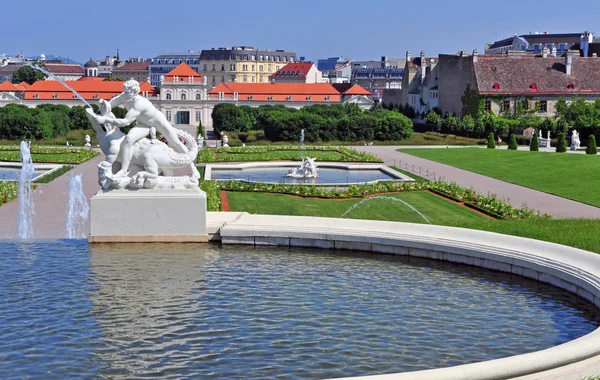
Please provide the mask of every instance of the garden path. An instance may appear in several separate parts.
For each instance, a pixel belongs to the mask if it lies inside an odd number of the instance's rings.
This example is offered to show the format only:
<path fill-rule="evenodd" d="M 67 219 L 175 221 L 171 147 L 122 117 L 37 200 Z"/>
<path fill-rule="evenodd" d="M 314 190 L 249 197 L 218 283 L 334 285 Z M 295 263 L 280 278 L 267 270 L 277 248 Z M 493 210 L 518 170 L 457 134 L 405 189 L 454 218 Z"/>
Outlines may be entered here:
<path fill-rule="evenodd" d="M 403 165 L 421 167 L 423 171 L 435 172 L 437 177 L 443 177 L 448 181 L 455 182 L 463 187 L 472 187 L 479 193 L 485 194 L 494 193 L 500 198 L 507 198 L 514 207 L 521 207 L 524 202 L 529 207 L 547 213 L 551 213 L 554 217 L 563 218 L 591 218 L 600 219 L 600 208 L 567 199 L 492 178 L 450 166 L 395 151 L 399 148 L 408 148 L 400 146 L 356 146 L 355 149 L 379 156 L 387 166 L 396 165 L 401 161 Z M 436 148 L 446 148 L 444 145 Z"/>

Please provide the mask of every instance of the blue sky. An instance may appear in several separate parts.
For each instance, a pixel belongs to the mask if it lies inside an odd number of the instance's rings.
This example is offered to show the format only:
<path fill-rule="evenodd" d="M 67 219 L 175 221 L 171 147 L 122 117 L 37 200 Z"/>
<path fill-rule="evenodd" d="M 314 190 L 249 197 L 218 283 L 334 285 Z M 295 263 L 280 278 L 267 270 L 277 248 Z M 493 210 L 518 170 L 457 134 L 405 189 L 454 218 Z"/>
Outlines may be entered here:
<path fill-rule="evenodd" d="M 402 58 L 408 49 L 415 55 L 422 50 L 431 55 L 483 48 L 485 43 L 513 35 L 538 31 L 556 33 L 590 31 L 600 33 L 597 22 L 600 11 L 600 2 L 585 2 L 585 9 L 575 3 L 553 0 L 454 1 L 440 0 L 418 1 L 387 0 L 303 1 L 273 0 L 103 0 L 99 1 L 73 0 L 0 0 L 0 31 L 0 53 L 17 53 L 21 51 L 27 56 L 36 56 L 40 53 L 62 55 L 83 62 L 92 57 L 96 60 L 115 53 L 118 45 L 123 59 L 132 56 L 151 57 L 160 53 L 246 45 L 257 48 L 284 49 L 313 60 L 334 56 L 345 56 L 355 59 L 379 59 L 383 55 Z"/>

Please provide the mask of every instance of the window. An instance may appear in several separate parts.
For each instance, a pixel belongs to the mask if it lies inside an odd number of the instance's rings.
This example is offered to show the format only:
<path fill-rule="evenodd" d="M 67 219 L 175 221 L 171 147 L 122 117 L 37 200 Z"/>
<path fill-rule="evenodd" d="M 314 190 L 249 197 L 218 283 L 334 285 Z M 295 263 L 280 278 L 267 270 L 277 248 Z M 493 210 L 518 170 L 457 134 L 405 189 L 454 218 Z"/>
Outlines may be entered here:
<path fill-rule="evenodd" d="M 98 99 L 98 94 L 94 94 L 93 97 L 93 99 Z"/>
<path fill-rule="evenodd" d="M 287 62 L 287 56 L 283 56 L 283 61 L 286 62 Z"/>
<path fill-rule="evenodd" d="M 326 96 L 325 99 L 326 101 L 330 101 L 330 96 Z"/>
<path fill-rule="evenodd" d="M 270 101 L 274 100 L 273 99 L 273 96 L 269 96 L 268 99 Z"/>
<path fill-rule="evenodd" d="M 537 87 L 536 83 L 532 83 L 530 86 L 530 87 L 532 91 L 533 92 L 537 92 Z"/>
<path fill-rule="evenodd" d="M 251 58 L 252 61 L 255 61 L 256 60 L 256 56 L 254 55 L 252 55 Z"/>
<path fill-rule="evenodd" d="M 181 96 L 181 100 L 186 100 L 187 98 L 186 94 L 184 93 L 182 93 Z"/>
<path fill-rule="evenodd" d="M 172 98 L 170 93 L 167 93 L 166 96 L 166 100 L 171 100 Z"/>
<path fill-rule="evenodd" d="M 263 55 L 260 55 L 259 58 L 260 61 L 263 61 Z"/>
<path fill-rule="evenodd" d="M 216 65 L 214 64 L 212 64 L 212 71 L 216 71 Z"/>
<path fill-rule="evenodd" d="M 254 63 L 251 67 L 251 70 L 254 71 L 255 71 L 255 67 Z"/>
<path fill-rule="evenodd" d="M 568 82 L 567 88 L 570 90 L 573 90 L 574 88 L 574 83 L 572 82 Z"/>
<path fill-rule="evenodd" d="M 195 111 L 195 118 L 196 122 L 200 122 L 201 120 L 201 111 Z"/>
<path fill-rule="evenodd" d="M 243 82 L 247 82 L 247 75 L 243 75 Z"/>
<path fill-rule="evenodd" d="M 198 93 L 195 95 L 195 99 L 197 100 L 201 100 L 201 95 L 202 94 Z"/>
<path fill-rule="evenodd" d="M 229 70 L 231 71 L 235 71 L 236 69 L 236 65 L 234 64 L 230 64 L 230 66 Z"/>
<path fill-rule="evenodd" d="M 253 95 L 249 95 L 251 96 L 248 96 L 248 100 L 253 100 Z"/>
<path fill-rule="evenodd" d="M 500 88 L 500 84 L 497 82 L 496 81 L 493 85 L 493 90 L 499 90 Z"/>
<path fill-rule="evenodd" d="M 236 77 L 235 75 L 231 75 L 230 80 L 231 82 L 235 82 L 236 81 Z"/>
<path fill-rule="evenodd" d="M 506 111 L 510 110 L 510 100 L 504 100 L 503 105 L 503 110 Z"/>
<path fill-rule="evenodd" d="M 272 66 L 273 65 L 269 64 L 267 66 L 267 71 L 271 72 L 272 70 Z"/>
<path fill-rule="evenodd" d="M 263 82 L 263 75 L 259 75 L 259 82 Z"/>
<path fill-rule="evenodd" d="M 221 71 L 225 71 L 225 64 L 221 64 Z"/>
<path fill-rule="evenodd" d="M 169 110 L 167 110 L 166 113 L 166 117 L 169 122 L 171 122 L 172 112 Z"/>
<path fill-rule="evenodd" d="M 306 97 L 306 99 L 307 101 L 311 101 L 312 97 L 310 95 Z"/>
<path fill-rule="evenodd" d="M 225 76 L 221 76 L 221 82 L 224 82 L 225 80 Z"/>
<path fill-rule="evenodd" d="M 246 64 L 242 65 L 242 71 L 248 71 L 248 66 L 249 65 Z"/>
<path fill-rule="evenodd" d="M 485 111 L 491 111 L 491 109 L 492 101 L 489 99 L 487 99 L 486 98 L 484 107 Z"/>
<path fill-rule="evenodd" d="M 55 99 L 59 98 L 58 97 L 58 94 L 54 94 L 53 97 Z"/>
<path fill-rule="evenodd" d="M 287 97 L 287 101 L 292 101 L 292 96 L 290 95 L 288 96 Z"/>
<path fill-rule="evenodd" d="M 281 60 L 281 56 L 277 56 L 277 61 L 280 62 Z"/>
<path fill-rule="evenodd" d="M 539 108 L 540 112 L 547 112 L 547 101 L 543 100 L 541 101 L 539 101 Z"/>
<path fill-rule="evenodd" d="M 253 74 L 251 77 L 251 80 L 254 84 L 255 80 L 255 76 Z"/>
<path fill-rule="evenodd" d="M 207 71 L 207 66 L 205 63 L 203 66 L 203 71 Z"/>
<path fill-rule="evenodd" d="M 264 65 L 259 65 L 259 71 L 262 71 L 260 72 L 264 71 Z"/>

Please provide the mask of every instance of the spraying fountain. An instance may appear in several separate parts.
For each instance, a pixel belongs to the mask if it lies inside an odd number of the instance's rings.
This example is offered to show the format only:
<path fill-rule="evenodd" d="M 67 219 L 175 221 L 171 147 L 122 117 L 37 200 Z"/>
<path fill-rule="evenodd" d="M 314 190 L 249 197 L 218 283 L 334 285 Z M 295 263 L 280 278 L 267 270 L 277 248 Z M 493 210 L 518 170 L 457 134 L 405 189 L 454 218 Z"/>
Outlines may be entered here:
<path fill-rule="evenodd" d="M 304 131 L 302 128 L 300 137 L 301 147 L 301 162 L 300 167 L 290 169 L 286 176 L 287 177 L 295 178 L 299 179 L 308 178 L 317 178 L 318 176 L 317 167 L 315 163 L 316 158 L 312 159 L 308 157 L 304 157 L 304 149 L 305 151 L 304 142 L 304 137 L 305 139 Z"/>
<path fill-rule="evenodd" d="M 71 176 L 68 187 L 68 210 L 66 226 L 66 237 L 70 239 L 85 238 L 84 228 L 89 214 L 89 206 L 83 190 L 82 177 L 82 173 L 75 176 Z"/>
<path fill-rule="evenodd" d="M 414 211 L 424 219 L 428 224 L 432 224 L 423 214 L 414 207 L 408 203 L 403 200 L 396 198 L 388 196 L 375 196 L 377 197 L 366 198 L 355 204 L 346 211 L 341 215 L 342 218 L 358 207 L 370 201 L 378 199 L 387 200 L 401 203 L 407 206 Z"/>
<path fill-rule="evenodd" d="M 30 146 L 28 142 L 22 141 L 20 145 L 21 159 L 21 168 L 19 180 L 19 207 L 20 205 L 18 220 L 18 234 L 19 238 L 24 239 L 32 238 L 33 234 L 32 217 L 35 213 L 32 192 L 32 182 L 34 174 L 34 167 L 30 151 Z"/>

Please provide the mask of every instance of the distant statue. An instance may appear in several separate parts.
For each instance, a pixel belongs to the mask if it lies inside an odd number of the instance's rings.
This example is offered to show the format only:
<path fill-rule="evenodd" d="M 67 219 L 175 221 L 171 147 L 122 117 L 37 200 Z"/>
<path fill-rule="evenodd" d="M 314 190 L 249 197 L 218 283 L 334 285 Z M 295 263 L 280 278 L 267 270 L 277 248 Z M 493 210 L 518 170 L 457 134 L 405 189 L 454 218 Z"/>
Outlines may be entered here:
<path fill-rule="evenodd" d="M 222 147 L 229 147 L 228 143 L 228 139 L 227 135 L 224 135 L 223 133 L 222 138 Z"/>
<path fill-rule="evenodd" d="M 318 176 L 316 162 L 315 164 L 316 158 L 312 159 L 307 157 L 301 162 L 300 168 L 292 168 L 286 175 L 287 177 L 298 178 L 317 178 Z"/>
<path fill-rule="evenodd" d="M 70 146 L 69 142 L 67 140 L 66 145 L 66 146 Z"/>
<path fill-rule="evenodd" d="M 580 146 L 580 142 L 579 133 L 575 130 L 572 131 L 571 144 L 570 149 L 573 150 L 577 150 Z"/>
<path fill-rule="evenodd" d="M 202 148 L 203 146 L 204 141 L 204 137 L 203 136 L 199 134 L 197 138 L 196 139 L 197 144 L 199 148 Z"/>
<path fill-rule="evenodd" d="M 539 136 L 538 137 L 541 142 L 542 139 L 543 138 L 541 129 L 537 132 L 539 132 Z"/>
<path fill-rule="evenodd" d="M 84 146 L 88 148 L 91 148 L 91 139 L 89 135 L 85 135 L 85 144 Z"/>
<path fill-rule="evenodd" d="M 547 131 L 547 136 L 548 146 L 550 146 L 550 131 Z"/>

